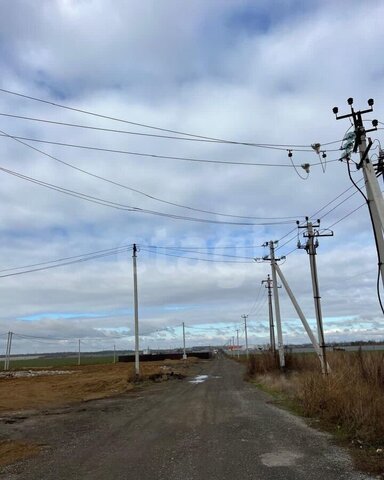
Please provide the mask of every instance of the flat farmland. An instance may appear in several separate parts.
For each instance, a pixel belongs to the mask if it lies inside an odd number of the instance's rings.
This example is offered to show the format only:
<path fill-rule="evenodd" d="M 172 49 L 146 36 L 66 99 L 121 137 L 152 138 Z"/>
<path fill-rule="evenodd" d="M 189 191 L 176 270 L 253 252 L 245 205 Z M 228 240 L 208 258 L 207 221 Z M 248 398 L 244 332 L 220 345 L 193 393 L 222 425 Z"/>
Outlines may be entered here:
<path fill-rule="evenodd" d="M 30 410 L 58 406 L 100 398 L 127 392 L 133 389 L 135 384 L 134 364 L 126 363 L 71 366 L 66 366 L 65 359 L 57 358 L 54 366 L 50 361 L 45 369 L 35 368 L 29 371 L 23 370 L 9 372 L 8 376 L 0 377 L 0 412 L 8 412 L 18 410 Z M 173 375 L 182 376 L 186 375 L 189 367 L 197 362 L 193 357 L 185 361 L 150 362 L 141 364 L 141 376 L 143 381 L 154 379 L 158 381 L 167 379 Z M 103 357 L 93 357 L 100 361 Z M 39 359 L 29 361 L 34 362 Z"/>

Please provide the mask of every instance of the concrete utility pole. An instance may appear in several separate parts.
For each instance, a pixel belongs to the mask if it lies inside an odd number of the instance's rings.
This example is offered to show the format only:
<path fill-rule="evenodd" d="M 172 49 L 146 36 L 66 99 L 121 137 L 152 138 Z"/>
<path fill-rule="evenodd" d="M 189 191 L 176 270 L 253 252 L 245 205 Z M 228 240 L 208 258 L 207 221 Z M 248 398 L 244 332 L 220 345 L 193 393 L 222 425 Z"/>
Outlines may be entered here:
<path fill-rule="evenodd" d="M 246 357 L 248 360 L 249 356 L 248 340 L 247 325 L 247 319 L 249 315 L 245 315 L 245 314 L 241 316 L 244 320 L 245 335 L 246 353 Z"/>
<path fill-rule="evenodd" d="M 185 326 L 184 322 L 182 322 L 183 334 L 183 358 L 184 360 L 187 359 L 186 350 L 185 333 Z"/>
<path fill-rule="evenodd" d="M 239 329 L 236 330 L 237 334 L 237 357 L 239 358 L 240 355 L 239 350 Z"/>
<path fill-rule="evenodd" d="M 262 257 L 262 260 L 271 262 L 273 287 L 275 299 L 275 308 L 277 328 L 278 338 L 278 344 L 280 368 L 284 368 L 285 364 L 284 349 L 282 341 L 282 337 L 280 313 L 278 300 L 277 275 L 278 274 L 283 285 L 298 315 L 301 320 L 306 331 L 317 354 L 321 359 L 322 354 L 317 341 L 293 293 L 278 264 L 277 261 L 285 258 L 286 257 L 275 258 L 274 245 L 275 242 L 271 241 L 263 245 L 270 247 L 270 255 Z"/>
<path fill-rule="evenodd" d="M 81 341 L 79 338 L 78 343 L 78 365 L 81 365 Z"/>
<path fill-rule="evenodd" d="M 5 356 L 4 365 L 4 370 L 9 370 L 10 364 L 11 349 L 13 333 L 13 332 L 8 331 L 7 341 L 6 352 Z"/>
<path fill-rule="evenodd" d="M 279 275 L 281 282 L 282 282 L 287 293 L 290 298 L 293 305 L 298 315 L 301 320 L 304 327 L 319 358 L 321 362 L 321 351 L 318 343 L 304 315 L 291 289 L 290 288 L 288 283 L 279 266 L 276 263 L 275 267 L 278 275 Z"/>
<path fill-rule="evenodd" d="M 280 261 L 281 259 L 275 257 L 275 241 L 269 241 L 262 246 L 268 246 L 270 250 L 270 254 L 262 258 L 261 260 L 270 261 L 271 265 L 272 281 L 274 301 L 276 321 L 278 343 L 279 361 L 280 368 L 283 369 L 285 368 L 285 355 L 284 350 L 282 329 L 279 299 L 277 284 L 277 280 L 276 271 L 277 261 Z"/>
<path fill-rule="evenodd" d="M 305 249 L 309 256 L 312 281 L 312 285 L 315 309 L 319 345 L 322 353 L 320 360 L 323 374 L 328 374 L 328 366 L 326 358 L 326 347 L 324 335 L 323 323 L 321 305 L 321 301 L 317 271 L 316 257 L 316 253 L 318 245 L 317 237 L 333 236 L 333 231 L 326 231 L 322 232 L 319 230 L 320 224 L 320 219 L 314 224 L 309 221 L 309 217 L 306 217 L 306 225 L 300 226 L 300 222 L 298 220 L 297 223 L 298 229 L 305 228 L 304 236 L 307 240 L 305 245 L 301 245 L 300 240 L 297 245 L 299 249 Z M 316 241 L 314 240 L 316 236 Z"/>
<path fill-rule="evenodd" d="M 268 273 L 267 279 L 262 281 L 261 283 L 266 284 L 265 286 L 268 290 L 268 294 L 269 316 L 270 338 L 270 342 L 271 350 L 274 354 L 276 349 L 275 340 L 274 321 L 273 316 L 272 295 L 273 284 L 272 279 L 271 279 L 269 274 Z M 278 284 L 277 288 L 282 288 Z"/>
<path fill-rule="evenodd" d="M 133 252 L 132 256 L 133 262 L 133 272 L 134 294 L 134 317 L 135 339 L 135 371 L 136 377 L 140 377 L 140 369 L 139 346 L 139 334 L 138 311 L 138 298 L 137 275 L 137 248 L 136 244 L 133 244 Z"/>
<path fill-rule="evenodd" d="M 113 354 L 113 363 L 116 364 L 116 347 L 114 343 L 113 350 L 114 353 Z"/>
<path fill-rule="evenodd" d="M 365 182 L 366 192 L 366 196 L 363 194 L 368 205 L 372 223 L 377 251 L 379 268 L 383 285 L 384 287 L 384 239 L 383 235 L 384 225 L 384 202 L 383 198 L 376 174 L 383 174 L 383 163 L 381 162 L 375 165 L 371 163 L 368 154 L 373 142 L 369 137 L 367 146 L 366 133 L 377 130 L 378 120 L 372 120 L 373 129 L 365 129 L 363 122 L 362 115 L 373 111 L 374 100 L 369 98 L 368 103 L 370 108 L 363 110 L 355 111 L 353 107 L 353 98 L 350 98 L 346 101 L 351 108 L 352 113 L 338 116 L 338 107 L 332 108 L 337 120 L 348 118 L 352 118 L 354 126 L 354 141 L 353 150 L 350 149 L 351 144 L 346 147 L 346 152 L 343 158 L 347 161 L 349 175 L 352 182 L 361 193 L 361 191 L 352 178 L 350 171 L 350 154 L 352 150 L 355 154 L 359 149 L 360 162 L 356 165 L 357 169 L 362 169 Z"/>

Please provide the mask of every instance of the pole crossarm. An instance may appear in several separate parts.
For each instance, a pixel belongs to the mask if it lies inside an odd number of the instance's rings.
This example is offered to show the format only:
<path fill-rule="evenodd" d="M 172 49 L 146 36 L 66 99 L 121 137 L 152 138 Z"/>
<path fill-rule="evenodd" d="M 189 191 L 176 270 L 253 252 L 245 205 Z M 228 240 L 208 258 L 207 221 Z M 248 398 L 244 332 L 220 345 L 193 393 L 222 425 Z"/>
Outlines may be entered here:
<path fill-rule="evenodd" d="M 338 108 L 334 106 L 333 110 L 337 120 L 345 118 L 352 118 L 353 122 L 355 139 L 353 151 L 355 154 L 359 150 L 360 161 L 356 165 L 358 169 L 362 169 L 365 182 L 366 195 L 359 189 L 365 198 L 369 210 L 375 241 L 377 253 L 379 273 L 384 287 L 384 202 L 377 176 L 383 175 L 383 157 L 382 152 L 380 150 L 379 161 L 375 166 L 371 161 L 368 154 L 373 142 L 369 137 L 367 142 L 366 133 L 377 130 L 378 122 L 375 118 L 372 122 L 373 128 L 365 129 L 363 121 L 363 115 L 373 111 L 374 99 L 368 99 L 369 109 L 355 111 L 353 107 L 353 98 L 349 98 L 347 101 L 351 108 L 351 113 L 340 116 L 338 116 Z M 352 182 L 356 185 L 350 173 L 349 167 L 350 155 L 349 149 L 350 145 L 349 143 L 346 153 L 342 159 L 347 160 L 349 175 Z M 384 308 L 381 301 L 379 288 L 377 288 L 380 305 L 384 315 Z"/>

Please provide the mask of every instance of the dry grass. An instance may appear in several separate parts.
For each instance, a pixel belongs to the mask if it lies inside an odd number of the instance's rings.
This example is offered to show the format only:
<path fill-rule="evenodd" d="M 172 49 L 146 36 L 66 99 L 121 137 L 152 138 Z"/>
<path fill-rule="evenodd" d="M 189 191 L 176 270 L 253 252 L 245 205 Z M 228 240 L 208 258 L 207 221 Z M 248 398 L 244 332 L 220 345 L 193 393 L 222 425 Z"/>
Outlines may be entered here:
<path fill-rule="evenodd" d="M 282 394 L 290 401 L 294 401 L 303 415 L 320 419 L 324 425 L 341 432 L 342 436 L 360 449 L 367 449 L 367 456 L 371 455 L 371 459 L 365 467 L 369 471 L 376 473 L 384 473 L 384 458 L 383 454 L 384 444 L 384 352 L 363 352 L 359 351 L 354 353 L 346 352 L 332 352 L 327 358 L 332 370 L 329 375 L 322 375 L 317 357 L 309 354 L 287 355 L 287 370 L 282 374 L 278 368 L 277 359 L 270 353 L 254 356 L 249 361 L 247 371 L 248 378 L 253 378 L 272 391 Z"/>
<path fill-rule="evenodd" d="M 112 396 L 132 390 L 136 381 L 133 363 L 118 363 L 117 364 L 68 367 L 60 369 L 71 372 L 70 374 L 35 377 L 13 378 L 0 378 L 0 413 L 18 410 L 26 410 L 53 407 L 53 408 L 74 403 Z M 190 357 L 186 362 L 171 360 L 163 362 L 146 362 L 141 364 L 141 380 L 159 380 L 173 372 L 175 376 L 186 375 L 189 367 L 198 361 Z"/>

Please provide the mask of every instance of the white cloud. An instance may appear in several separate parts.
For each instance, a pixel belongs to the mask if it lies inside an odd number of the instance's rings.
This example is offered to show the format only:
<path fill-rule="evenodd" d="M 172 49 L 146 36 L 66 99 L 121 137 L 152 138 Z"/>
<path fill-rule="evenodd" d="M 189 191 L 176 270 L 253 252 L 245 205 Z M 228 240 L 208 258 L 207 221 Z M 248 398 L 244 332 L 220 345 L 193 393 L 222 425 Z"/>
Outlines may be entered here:
<path fill-rule="evenodd" d="M 379 47 L 383 40 L 379 21 L 384 11 L 381 2 L 370 1 L 370 21 L 364 19 L 359 1 L 346 11 L 344 2 L 310 2 L 303 11 L 296 2 L 279 2 L 281 16 L 275 21 L 269 2 L 241 2 L 197 1 L 180 6 L 180 2 L 114 2 L 114 8 L 106 1 L 15 1 L 0 5 L 2 88 L 133 121 L 220 138 L 279 144 L 306 144 L 341 139 L 349 125 L 346 121 L 336 122 L 330 110 L 336 104 L 346 111 L 345 98 L 354 95 L 357 107 L 364 107 L 368 96 L 376 99 L 374 116 L 383 120 L 384 100 L 377 77 L 382 76 Z M 77 200 L 4 174 L 0 196 L 1 268 L 31 264 L 127 244 L 193 246 L 259 245 L 268 240 L 281 238 L 296 225 L 244 227 L 199 224 L 118 211 Z M 300 219 L 313 214 L 350 186 L 345 164 L 330 161 L 324 174 L 319 166 L 312 166 L 308 180 L 302 182 L 293 169 L 206 164 L 104 153 L 33 143 L 35 147 L 76 166 L 172 202 L 228 214 L 270 217 L 287 216 Z M 0 279 L 0 333 L 11 330 L 44 336 L 95 336 L 99 328 L 132 329 L 132 294 L 130 253 L 98 261 Z M 153 259 L 143 250 L 139 255 L 141 322 L 144 332 L 181 324 L 238 323 L 254 302 L 261 281 L 269 271 L 266 264 L 197 263 L 159 255 Z M 375 253 L 367 211 L 364 207 L 334 227 L 335 237 L 322 239 L 317 258 L 326 330 L 334 338 L 338 323 L 346 336 L 376 338 L 383 334 L 375 290 Z M 0 129 L 14 135 L 121 150 L 216 160 L 288 164 L 287 150 L 263 150 L 252 147 L 170 140 L 63 127 L 0 117 Z M 116 202 L 170 213 L 200 216 L 204 214 L 169 206 L 74 171 L 9 139 L 0 138 L 1 166 L 57 185 Z M 0 112 L 67 122 L 150 133 L 154 131 L 81 114 L 1 93 Z M 307 255 L 302 251 L 290 255 L 282 268 L 312 324 L 314 314 Z M 358 193 L 332 211 L 338 201 L 318 213 L 324 227 L 332 225 L 363 202 Z M 305 335 L 286 296 L 282 294 L 282 312 L 289 341 L 304 341 Z M 260 313 L 251 322 L 254 343 L 268 342 L 264 289 L 257 303 Z M 213 251 L 249 257 L 262 257 L 263 248 Z M 314 152 L 294 152 L 295 163 L 319 162 Z M 280 243 L 293 239 L 278 252 L 284 254 L 295 248 L 295 231 Z M 339 152 L 327 151 L 327 160 L 338 160 Z M 162 344 L 179 342 L 168 332 Z M 224 340 L 225 332 L 201 337 Z M 74 318 L 57 318 L 57 313 L 74 313 Z M 40 320 L 19 320 L 29 315 L 41 315 Z M 366 327 L 368 317 L 376 321 Z M 338 150 L 339 143 L 326 148 Z M 99 318 L 99 312 L 111 313 Z"/>

